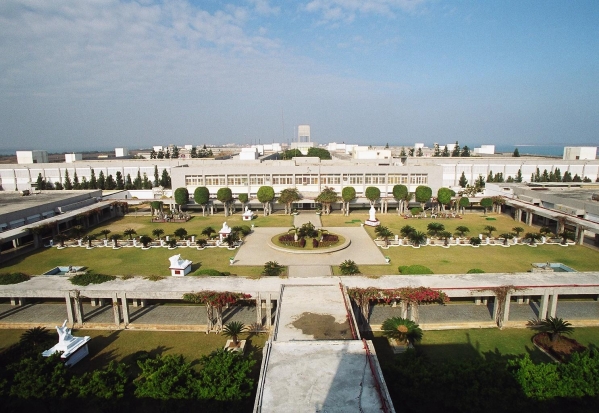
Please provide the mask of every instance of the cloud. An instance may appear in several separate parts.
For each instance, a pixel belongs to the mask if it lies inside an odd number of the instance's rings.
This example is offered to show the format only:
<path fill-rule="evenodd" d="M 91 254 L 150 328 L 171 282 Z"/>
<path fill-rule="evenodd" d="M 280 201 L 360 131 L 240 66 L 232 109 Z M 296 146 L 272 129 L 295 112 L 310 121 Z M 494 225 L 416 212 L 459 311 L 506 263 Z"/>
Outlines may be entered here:
<path fill-rule="evenodd" d="M 335 22 L 342 21 L 348 23 L 352 22 L 359 15 L 365 15 L 369 14 L 390 17 L 394 17 L 397 11 L 406 12 L 414 12 L 428 0 L 312 0 L 304 6 L 304 10 L 311 13 L 317 13 L 321 15 L 321 22 Z"/>
<path fill-rule="evenodd" d="M 280 7 L 276 6 L 277 7 L 271 7 L 268 0 L 248 0 L 248 4 L 249 3 L 254 6 L 256 12 L 262 15 L 278 15 L 280 12 Z"/>

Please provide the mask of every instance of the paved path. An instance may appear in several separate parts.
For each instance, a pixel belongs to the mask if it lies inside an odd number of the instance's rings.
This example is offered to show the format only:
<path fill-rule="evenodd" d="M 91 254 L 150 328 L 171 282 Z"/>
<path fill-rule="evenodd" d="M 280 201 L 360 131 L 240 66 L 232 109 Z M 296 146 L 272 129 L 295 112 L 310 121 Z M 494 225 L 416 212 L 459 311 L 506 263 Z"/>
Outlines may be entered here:
<path fill-rule="evenodd" d="M 306 265 L 302 266 L 288 266 L 288 275 L 290 278 L 313 277 L 332 276 L 332 270 L 330 266 L 316 265 Z"/>
<path fill-rule="evenodd" d="M 351 244 L 346 248 L 336 252 L 317 254 L 294 254 L 275 250 L 267 246 L 267 241 L 285 230 L 281 228 L 255 228 L 252 234 L 246 237 L 244 244 L 240 247 L 235 257 L 234 265 L 264 265 L 265 262 L 273 260 L 282 265 L 315 265 L 324 266 L 337 265 L 346 260 L 353 260 L 359 265 L 382 265 L 386 264 L 383 254 L 363 228 L 359 227 L 331 227 L 329 232 L 339 234 L 351 240 Z"/>
<path fill-rule="evenodd" d="M 299 227 L 306 223 L 311 222 L 314 226 L 318 228 L 322 227 L 321 217 L 314 212 L 309 212 L 300 212 L 298 215 L 294 215 L 294 226 Z"/>

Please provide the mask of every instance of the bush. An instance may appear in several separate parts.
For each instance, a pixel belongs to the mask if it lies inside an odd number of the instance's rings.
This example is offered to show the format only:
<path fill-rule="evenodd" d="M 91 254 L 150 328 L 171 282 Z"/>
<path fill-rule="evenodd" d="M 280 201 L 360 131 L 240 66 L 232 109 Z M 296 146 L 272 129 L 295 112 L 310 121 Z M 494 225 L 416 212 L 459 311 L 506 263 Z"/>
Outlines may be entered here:
<path fill-rule="evenodd" d="M 251 228 L 247 225 L 242 225 L 240 226 L 241 230 L 241 234 L 242 232 L 243 236 L 245 236 L 249 235 L 251 232 Z"/>
<path fill-rule="evenodd" d="M 21 283 L 22 282 L 30 280 L 30 276 L 23 273 L 17 272 L 19 273 L 8 273 L 0 274 L 0 285 L 5 285 Z"/>
<path fill-rule="evenodd" d="M 219 271 L 214 269 L 207 268 L 205 269 L 201 269 L 196 271 L 193 275 L 198 276 L 204 275 L 213 276 L 224 276 L 225 274 Z"/>
<path fill-rule="evenodd" d="M 319 244 L 319 241 L 318 240 L 314 238 L 315 239 L 312 239 L 313 248 L 318 248 Z"/>
<path fill-rule="evenodd" d="M 337 235 L 329 234 L 324 234 L 323 237 L 322 241 L 325 242 L 338 242 L 339 240 L 338 236 Z"/>
<path fill-rule="evenodd" d="M 355 262 L 351 260 L 345 260 L 345 261 L 341 263 L 339 267 L 342 275 L 349 275 L 360 274 L 360 272 L 359 268 Z"/>
<path fill-rule="evenodd" d="M 278 276 L 282 274 L 285 269 L 285 267 L 277 263 L 279 262 L 273 261 L 269 261 L 265 263 L 262 275 L 269 276 Z"/>
<path fill-rule="evenodd" d="M 303 238 L 302 237 L 299 241 L 299 244 L 301 248 L 304 248 L 306 244 L 306 240 Z"/>
<path fill-rule="evenodd" d="M 286 234 L 279 236 L 279 242 L 284 243 L 291 242 L 295 242 L 294 236 L 291 234 Z"/>
<path fill-rule="evenodd" d="M 74 276 L 70 278 L 70 282 L 75 285 L 84 286 L 91 284 L 99 284 L 110 281 L 116 279 L 116 276 L 100 274 L 84 273 L 86 274 L 79 274 Z"/>
<path fill-rule="evenodd" d="M 400 274 L 405 275 L 419 275 L 434 274 L 434 272 L 429 268 L 425 266 L 419 265 L 412 265 L 408 266 L 399 266 L 398 270 L 399 270 Z"/>
<path fill-rule="evenodd" d="M 418 215 L 422 212 L 422 208 L 418 207 L 414 207 L 410 209 L 411 214 L 414 215 Z"/>
<path fill-rule="evenodd" d="M 468 274 L 479 273 L 485 273 L 485 271 L 481 269 L 477 268 L 473 268 L 467 271 Z"/>

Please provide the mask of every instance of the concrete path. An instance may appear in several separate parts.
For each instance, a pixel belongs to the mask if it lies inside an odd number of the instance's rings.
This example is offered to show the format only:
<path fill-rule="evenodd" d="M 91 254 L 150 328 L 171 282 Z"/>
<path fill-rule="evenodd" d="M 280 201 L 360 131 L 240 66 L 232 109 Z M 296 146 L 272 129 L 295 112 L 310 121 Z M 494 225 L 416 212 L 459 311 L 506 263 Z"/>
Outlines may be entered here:
<path fill-rule="evenodd" d="M 330 266 L 307 265 L 303 266 L 288 266 L 288 275 L 290 278 L 313 277 L 332 276 L 332 270 Z"/>
<path fill-rule="evenodd" d="M 339 234 L 351 240 L 351 244 L 346 248 L 337 252 L 317 254 L 297 254 L 278 251 L 267 246 L 267 242 L 276 235 L 285 231 L 283 228 L 255 228 L 252 234 L 246 237 L 244 244 L 240 247 L 235 257 L 234 265 L 264 265 L 265 262 L 273 260 L 282 265 L 288 266 L 293 265 L 303 266 L 307 264 L 323 266 L 337 265 L 346 260 L 353 260 L 359 265 L 382 265 L 386 264 L 383 254 L 363 228 L 359 227 L 331 227 L 329 232 Z"/>
<path fill-rule="evenodd" d="M 301 212 L 297 215 L 294 216 L 294 226 L 299 227 L 306 223 L 311 222 L 314 226 L 318 228 L 322 227 L 321 219 L 319 214 L 318 216 L 315 212 L 311 212 L 305 211 L 307 212 Z"/>

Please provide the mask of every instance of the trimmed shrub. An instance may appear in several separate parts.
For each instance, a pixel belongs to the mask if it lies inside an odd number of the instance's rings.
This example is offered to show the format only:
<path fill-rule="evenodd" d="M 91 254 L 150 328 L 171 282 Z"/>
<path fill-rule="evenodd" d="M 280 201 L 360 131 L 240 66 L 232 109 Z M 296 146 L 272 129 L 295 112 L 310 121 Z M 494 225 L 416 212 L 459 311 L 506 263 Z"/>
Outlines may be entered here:
<path fill-rule="evenodd" d="M 477 268 L 473 268 L 467 271 L 468 274 L 477 273 L 485 273 L 485 271 L 481 269 Z"/>
<path fill-rule="evenodd" d="M 301 248 L 304 248 L 306 244 L 306 242 L 305 238 L 301 238 L 299 241 L 299 244 Z"/>
<path fill-rule="evenodd" d="M 425 266 L 419 265 L 412 265 L 408 266 L 399 266 L 398 270 L 399 270 L 400 274 L 405 275 L 419 275 L 434 274 L 434 272 L 429 268 Z"/>
<path fill-rule="evenodd" d="M 70 282 L 75 285 L 84 286 L 91 284 L 99 284 L 110 281 L 116 279 L 116 276 L 106 275 L 102 274 L 84 273 L 86 274 L 79 274 L 74 276 L 70 278 Z"/>
<path fill-rule="evenodd" d="M 283 243 L 294 242 L 295 242 L 294 235 L 290 234 L 286 234 L 279 236 L 279 242 Z"/>
<path fill-rule="evenodd" d="M 0 274 L 0 285 L 5 285 L 21 283 L 22 282 L 30 280 L 30 276 L 23 273 L 17 272 L 19 273 L 8 273 Z"/>
<path fill-rule="evenodd" d="M 198 276 L 204 275 L 213 276 L 222 276 L 227 275 L 229 274 L 225 274 L 217 270 L 213 269 L 205 268 L 207 269 L 201 269 L 196 271 L 193 275 Z"/>
<path fill-rule="evenodd" d="M 319 244 L 319 241 L 316 239 L 312 239 L 312 244 L 313 248 L 318 248 Z"/>

